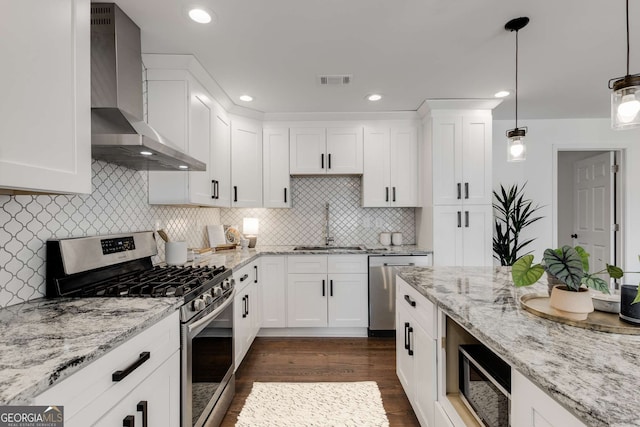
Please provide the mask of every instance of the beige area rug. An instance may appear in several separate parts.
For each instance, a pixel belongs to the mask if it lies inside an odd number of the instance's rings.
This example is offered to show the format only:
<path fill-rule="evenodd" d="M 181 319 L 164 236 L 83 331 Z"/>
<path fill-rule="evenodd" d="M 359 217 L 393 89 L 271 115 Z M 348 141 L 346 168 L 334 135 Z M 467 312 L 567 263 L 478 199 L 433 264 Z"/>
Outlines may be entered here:
<path fill-rule="evenodd" d="M 236 427 L 326 427 L 335 426 L 380 427 L 389 425 L 376 381 L 341 383 L 333 382 L 311 383 L 265 383 L 255 382 L 236 423 Z"/>

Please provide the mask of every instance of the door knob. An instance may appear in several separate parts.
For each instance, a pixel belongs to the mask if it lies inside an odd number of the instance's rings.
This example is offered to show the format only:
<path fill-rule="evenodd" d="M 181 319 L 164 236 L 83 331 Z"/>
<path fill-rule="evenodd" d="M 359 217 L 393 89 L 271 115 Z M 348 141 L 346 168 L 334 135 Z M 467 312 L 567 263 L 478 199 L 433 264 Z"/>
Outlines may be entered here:
<path fill-rule="evenodd" d="M 576 239 L 578 238 L 578 235 L 576 234 L 571 234 L 571 238 Z"/>

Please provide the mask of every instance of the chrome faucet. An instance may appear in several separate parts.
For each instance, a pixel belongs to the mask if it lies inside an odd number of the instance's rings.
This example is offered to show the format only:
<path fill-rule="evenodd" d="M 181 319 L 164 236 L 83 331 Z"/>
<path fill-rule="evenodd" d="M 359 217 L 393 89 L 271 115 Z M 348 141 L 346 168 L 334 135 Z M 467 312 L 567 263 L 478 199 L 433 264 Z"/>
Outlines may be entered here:
<path fill-rule="evenodd" d="M 328 201 L 325 206 L 325 245 L 329 246 L 334 244 L 334 239 L 330 234 L 330 205 Z"/>

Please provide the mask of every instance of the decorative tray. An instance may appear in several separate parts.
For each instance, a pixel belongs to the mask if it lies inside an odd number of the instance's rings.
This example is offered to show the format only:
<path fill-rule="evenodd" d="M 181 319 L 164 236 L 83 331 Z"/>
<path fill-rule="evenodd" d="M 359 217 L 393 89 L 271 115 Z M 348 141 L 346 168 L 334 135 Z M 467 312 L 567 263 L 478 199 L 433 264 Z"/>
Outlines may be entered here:
<path fill-rule="evenodd" d="M 224 244 L 215 246 L 215 248 L 214 248 L 216 252 L 224 250 L 230 250 L 235 249 L 238 245 L 234 243 L 229 243 L 231 244 Z"/>
<path fill-rule="evenodd" d="M 640 327 L 631 325 L 620 320 L 618 314 L 596 311 L 589 314 L 586 320 L 576 320 L 565 317 L 567 313 L 556 310 L 549 305 L 550 297 L 546 294 L 528 294 L 520 297 L 520 302 L 523 309 L 531 313 L 544 318 L 577 327 L 604 332 L 632 335 L 640 335 Z"/>

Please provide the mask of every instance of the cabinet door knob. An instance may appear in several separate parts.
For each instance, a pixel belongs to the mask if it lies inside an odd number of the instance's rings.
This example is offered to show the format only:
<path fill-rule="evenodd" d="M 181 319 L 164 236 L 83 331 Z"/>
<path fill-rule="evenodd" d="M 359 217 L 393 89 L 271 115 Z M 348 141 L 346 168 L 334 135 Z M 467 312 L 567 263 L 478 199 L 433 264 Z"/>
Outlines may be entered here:
<path fill-rule="evenodd" d="M 578 235 L 576 234 L 571 234 L 570 237 L 574 239 L 577 239 L 578 237 Z"/>
<path fill-rule="evenodd" d="M 142 412 L 142 427 L 148 427 L 148 402 L 144 400 L 137 403 L 137 410 L 138 412 Z"/>
<path fill-rule="evenodd" d="M 123 427 L 135 427 L 135 417 L 132 415 L 127 415 L 123 420 Z"/>

